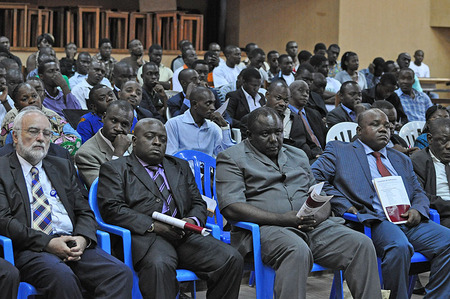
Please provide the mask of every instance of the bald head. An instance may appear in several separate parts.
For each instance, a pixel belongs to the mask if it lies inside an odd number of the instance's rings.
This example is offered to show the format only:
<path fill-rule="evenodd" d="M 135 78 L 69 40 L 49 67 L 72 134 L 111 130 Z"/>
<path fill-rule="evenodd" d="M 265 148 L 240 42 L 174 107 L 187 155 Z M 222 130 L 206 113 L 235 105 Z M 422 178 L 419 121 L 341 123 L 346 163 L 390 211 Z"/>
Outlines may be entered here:
<path fill-rule="evenodd" d="M 162 163 L 165 154 L 167 142 L 167 136 L 165 128 L 162 122 L 156 119 L 151 118 L 147 118 L 139 121 L 136 125 L 134 130 L 133 143 L 133 151 L 136 156 L 140 159 L 152 166 Z"/>
<path fill-rule="evenodd" d="M 194 83 L 196 86 L 199 82 L 199 78 L 198 74 L 195 70 L 191 69 L 183 69 L 179 74 L 179 81 L 185 93 L 187 92 L 187 88 L 190 83 Z"/>

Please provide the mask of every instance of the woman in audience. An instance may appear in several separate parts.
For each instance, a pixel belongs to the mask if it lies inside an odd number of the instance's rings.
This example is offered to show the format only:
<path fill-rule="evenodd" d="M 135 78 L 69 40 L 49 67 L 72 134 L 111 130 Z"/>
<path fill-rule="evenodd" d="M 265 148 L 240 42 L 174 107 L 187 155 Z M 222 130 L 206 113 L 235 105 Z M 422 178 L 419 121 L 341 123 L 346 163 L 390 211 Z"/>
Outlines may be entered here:
<path fill-rule="evenodd" d="M 446 108 L 441 105 L 434 105 L 427 109 L 425 116 L 426 120 L 426 122 L 422 130 L 422 134 L 417 138 L 414 145 L 419 148 L 422 149 L 429 146 L 428 145 L 427 134 L 429 131 L 428 125 L 432 120 L 440 118 L 449 118 L 449 113 L 446 109 Z"/>
<path fill-rule="evenodd" d="M 51 142 L 61 146 L 68 150 L 71 155 L 74 155 L 81 145 L 81 137 L 68 123 L 55 112 L 43 106 L 41 98 L 44 88 L 40 79 L 36 78 L 28 79 L 25 83 L 20 83 L 13 92 L 12 97 L 14 101 L 15 107 L 6 114 L 1 129 L 0 138 L 0 142 L 2 145 L 12 143 L 12 138 L 11 131 L 13 127 L 15 116 L 24 108 L 28 106 L 35 106 L 40 109 L 48 118 L 52 127 L 53 135 L 51 139 Z"/>
<path fill-rule="evenodd" d="M 36 68 L 38 64 L 37 59 L 39 51 L 42 48 L 53 47 L 53 45 L 55 41 L 54 36 L 48 33 L 40 34 L 37 38 L 37 45 L 38 51 L 34 53 L 33 53 L 27 58 L 26 65 L 26 72 L 28 73 Z"/>
<path fill-rule="evenodd" d="M 345 52 L 341 60 L 341 67 L 344 70 L 336 74 L 335 79 L 339 81 L 341 84 L 348 81 L 353 81 L 357 82 L 361 89 L 362 90 L 367 89 L 367 83 L 364 75 L 361 74 L 357 71 L 359 67 L 359 59 L 357 54 L 353 52 Z"/>

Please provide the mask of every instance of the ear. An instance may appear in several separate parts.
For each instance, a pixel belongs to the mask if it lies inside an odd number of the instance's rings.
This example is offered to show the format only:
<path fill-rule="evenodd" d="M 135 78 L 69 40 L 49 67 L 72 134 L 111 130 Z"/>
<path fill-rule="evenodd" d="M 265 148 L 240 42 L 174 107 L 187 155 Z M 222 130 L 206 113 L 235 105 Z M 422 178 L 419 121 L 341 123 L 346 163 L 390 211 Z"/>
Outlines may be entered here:
<path fill-rule="evenodd" d="M 252 138 L 252 132 L 248 130 L 246 131 L 247 139 L 251 140 Z"/>
<path fill-rule="evenodd" d="M 134 149 L 136 145 L 136 141 L 137 139 L 135 135 L 133 135 L 132 138 L 132 143 Z"/>
<path fill-rule="evenodd" d="M 102 115 L 102 121 L 104 124 L 104 122 L 106 115 L 106 110 Z"/>
<path fill-rule="evenodd" d="M 356 129 L 356 132 L 359 137 L 361 134 L 361 132 L 362 128 L 358 125 Z"/>
<path fill-rule="evenodd" d="M 429 145 L 432 145 L 433 139 L 432 134 L 431 133 L 427 133 L 427 138 Z"/>
<path fill-rule="evenodd" d="M 17 144 L 18 142 L 18 135 L 16 131 L 12 131 L 12 135 L 14 144 Z"/>

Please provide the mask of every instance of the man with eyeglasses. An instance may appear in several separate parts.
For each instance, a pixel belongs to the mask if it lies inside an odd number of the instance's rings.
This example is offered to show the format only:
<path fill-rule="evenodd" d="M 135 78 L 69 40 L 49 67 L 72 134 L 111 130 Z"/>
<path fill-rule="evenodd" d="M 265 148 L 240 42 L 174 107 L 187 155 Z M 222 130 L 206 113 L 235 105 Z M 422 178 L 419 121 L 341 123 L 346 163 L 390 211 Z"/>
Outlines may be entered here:
<path fill-rule="evenodd" d="M 19 112 L 13 127 L 13 137 L 16 150 L 0 160 L 0 234 L 12 239 L 15 252 L 15 264 L 20 272 L 21 280 L 30 283 L 40 290 L 49 298 L 83 298 L 81 287 L 92 296 L 99 297 L 107 294 L 113 298 L 127 298 L 131 297 L 132 275 L 128 267 L 96 246 L 96 221 L 87 201 L 83 198 L 76 182 L 77 178 L 75 170 L 70 161 L 47 155 L 52 133 L 50 123 L 42 112 L 35 110 Z"/>

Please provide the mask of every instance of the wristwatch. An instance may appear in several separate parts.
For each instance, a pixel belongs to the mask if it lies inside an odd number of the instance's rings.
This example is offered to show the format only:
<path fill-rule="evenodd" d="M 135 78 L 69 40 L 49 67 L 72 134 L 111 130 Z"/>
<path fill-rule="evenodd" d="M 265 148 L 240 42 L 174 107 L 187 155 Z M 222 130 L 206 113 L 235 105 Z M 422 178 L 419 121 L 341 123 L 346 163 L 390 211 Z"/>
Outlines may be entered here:
<path fill-rule="evenodd" d="M 153 222 L 148 230 L 147 228 L 147 232 L 151 233 L 154 232 L 154 224 Z"/>

